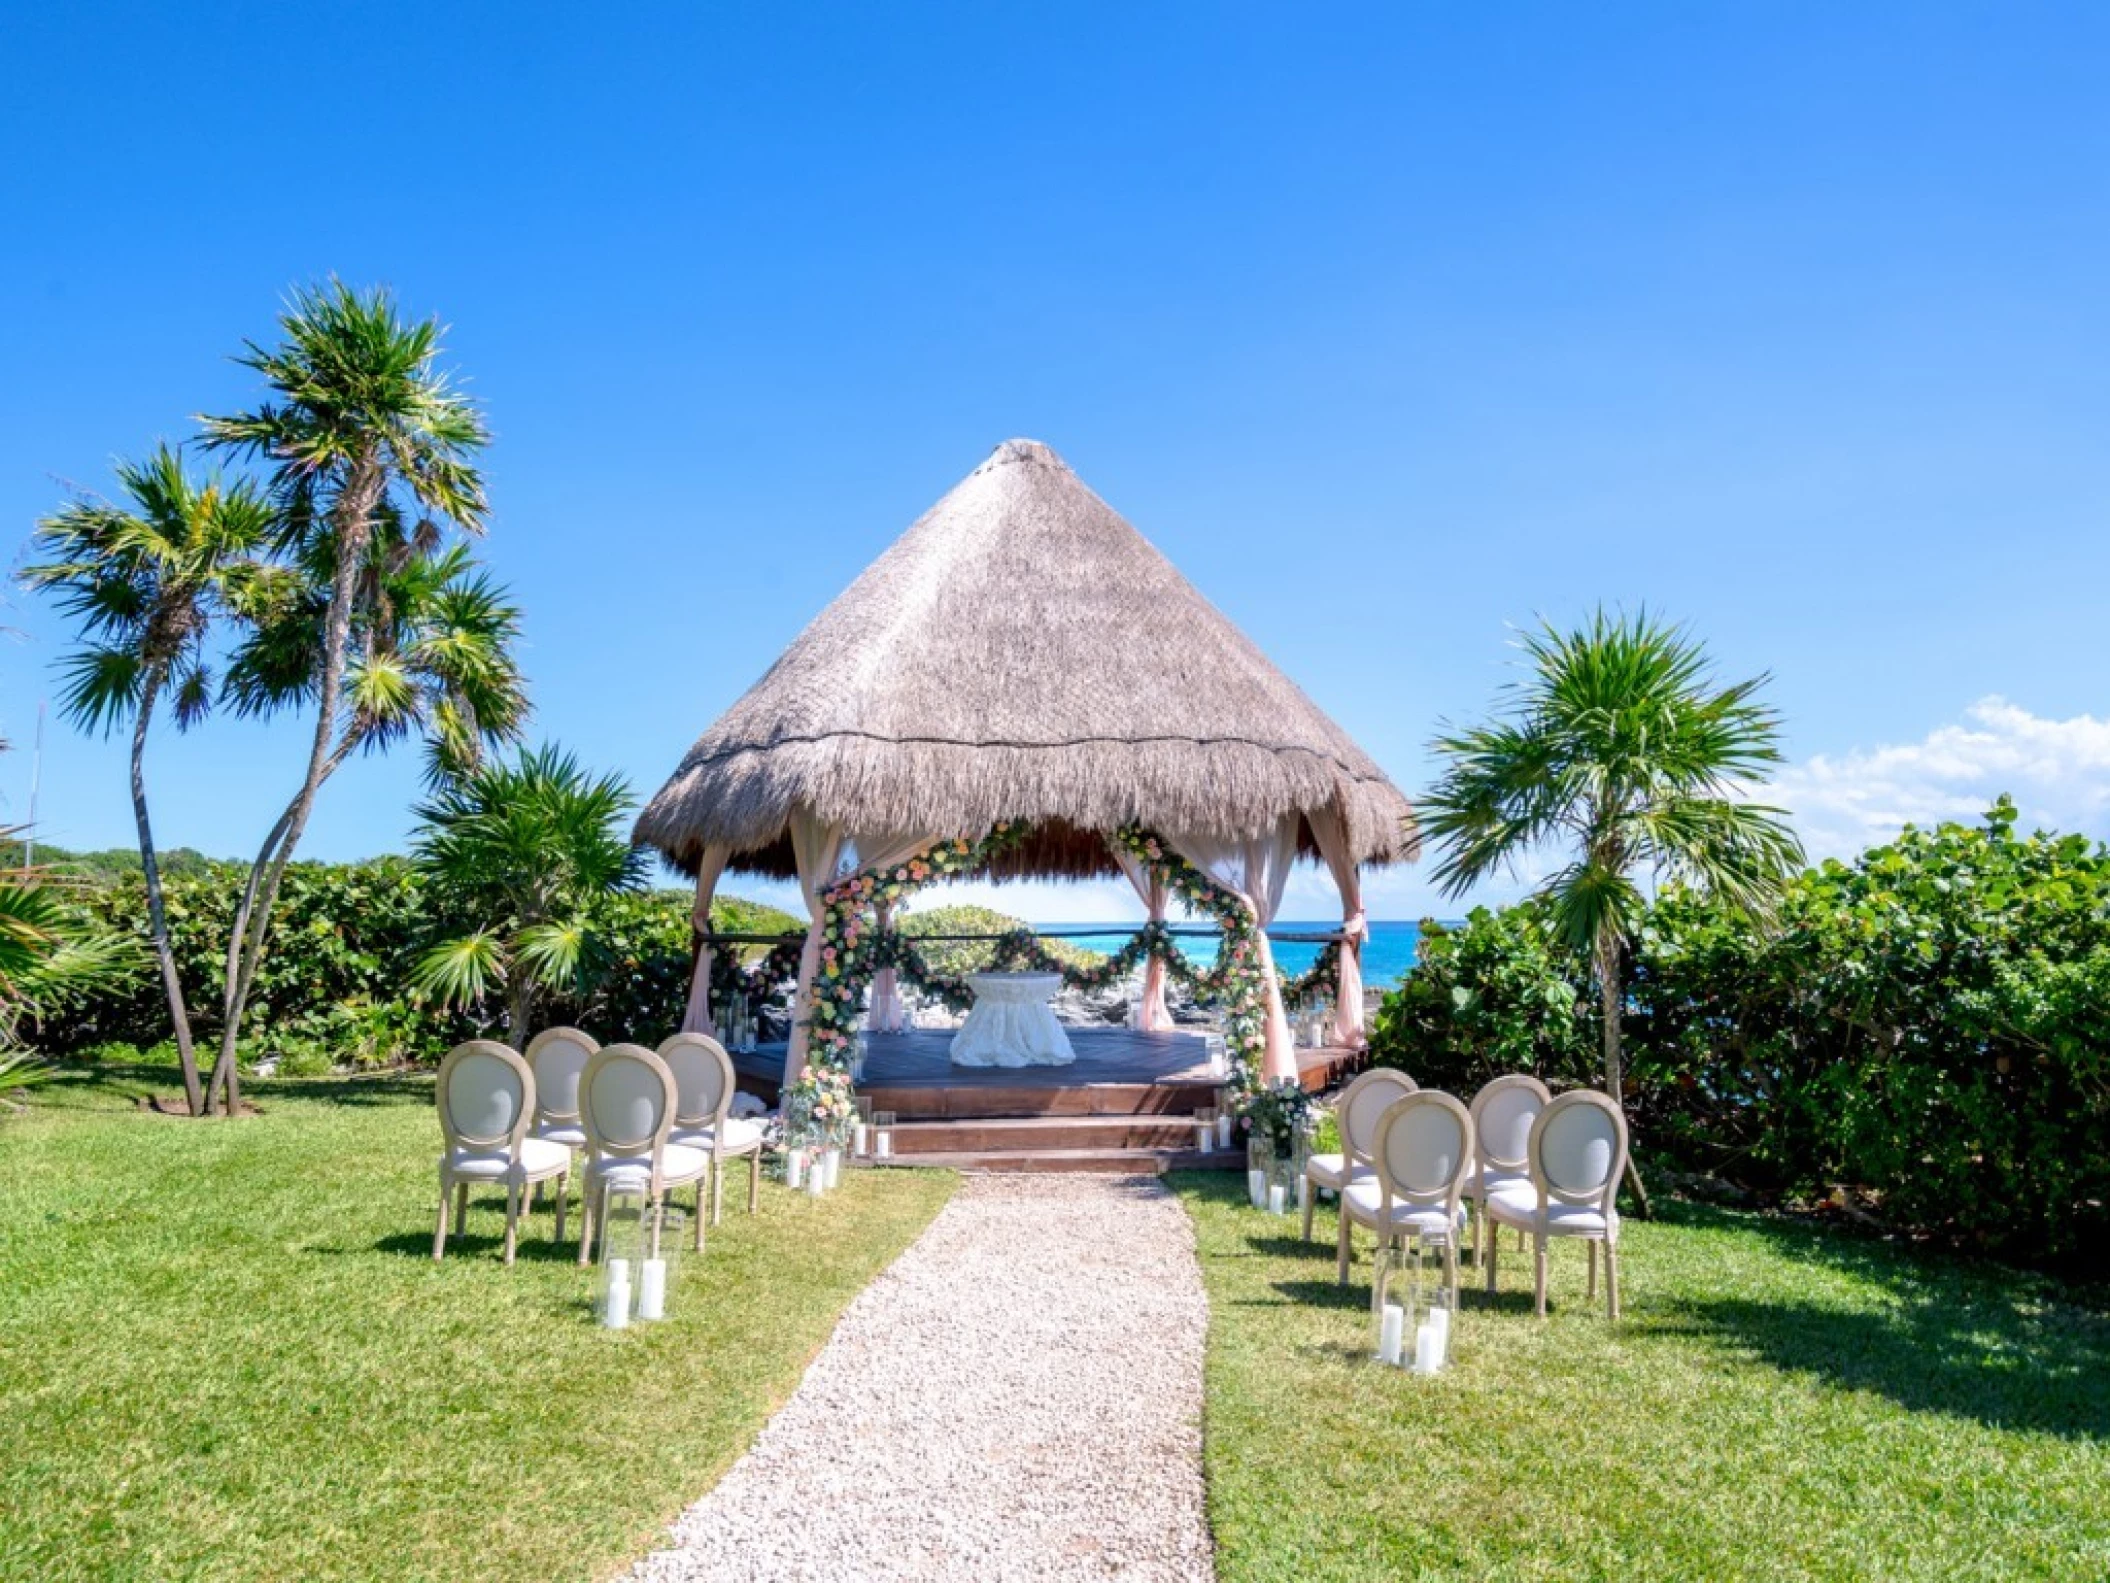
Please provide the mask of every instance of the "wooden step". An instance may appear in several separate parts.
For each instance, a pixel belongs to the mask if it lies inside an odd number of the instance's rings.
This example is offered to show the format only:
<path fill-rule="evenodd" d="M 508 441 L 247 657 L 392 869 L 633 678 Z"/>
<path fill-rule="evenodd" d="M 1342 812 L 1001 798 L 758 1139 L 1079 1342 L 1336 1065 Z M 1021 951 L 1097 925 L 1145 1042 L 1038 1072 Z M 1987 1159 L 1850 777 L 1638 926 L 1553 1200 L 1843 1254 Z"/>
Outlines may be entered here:
<path fill-rule="evenodd" d="M 946 1168 L 965 1171 L 1016 1173 L 1053 1172 L 1128 1175 L 1160 1175 L 1174 1169 L 1242 1169 L 1246 1160 L 1243 1151 L 1213 1151 L 1207 1154 L 1185 1149 L 1124 1149 L 1050 1148 L 1021 1150 L 932 1152 L 884 1161 L 857 1162 L 875 1168 Z"/>
<path fill-rule="evenodd" d="M 1110 1116 L 1190 1116 L 1198 1109 L 1218 1105 L 1222 1089 L 1212 1081 L 1189 1082 L 946 1086 L 924 1085 L 859 1085 L 857 1092 L 876 1111 L 890 1111 L 903 1120 Z"/>
<path fill-rule="evenodd" d="M 899 1120 L 892 1129 L 892 1149 L 897 1156 L 939 1153 L 972 1154 L 1058 1150 L 1112 1151 L 1125 1150 L 1190 1150 L 1197 1144 L 1197 1128 L 1187 1116 L 1113 1115 L 1084 1115 Z"/>

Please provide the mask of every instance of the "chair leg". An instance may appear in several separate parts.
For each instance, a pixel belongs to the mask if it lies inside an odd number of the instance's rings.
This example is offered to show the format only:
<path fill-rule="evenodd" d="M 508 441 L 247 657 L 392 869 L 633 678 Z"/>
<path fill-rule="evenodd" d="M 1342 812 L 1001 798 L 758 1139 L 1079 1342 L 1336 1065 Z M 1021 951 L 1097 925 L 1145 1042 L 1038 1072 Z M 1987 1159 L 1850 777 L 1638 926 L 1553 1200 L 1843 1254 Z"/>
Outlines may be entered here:
<path fill-rule="evenodd" d="M 561 1244 L 565 1239 L 565 1224 L 568 1195 L 568 1173 L 558 1175 L 555 1181 L 555 1240 Z"/>
<path fill-rule="evenodd" d="M 710 1175 L 712 1180 L 712 1200 L 711 1223 L 714 1227 L 722 1222 L 722 1211 L 724 1172 L 722 1159 L 713 1159 Z M 699 1215 L 701 1208 L 701 1190 L 699 1186 Z"/>
<path fill-rule="evenodd" d="M 696 1209 L 696 1223 L 694 1235 L 694 1250 L 700 1254 L 705 1250 L 704 1193 L 705 1182 L 699 1180 L 696 1191 L 697 1204 Z"/>
<path fill-rule="evenodd" d="M 747 1212 L 751 1215 L 757 1211 L 762 1161 L 761 1151 L 757 1148 L 749 1153 L 750 1164 Z"/>
<path fill-rule="evenodd" d="M 577 1261 L 578 1267 L 583 1268 L 589 1264 L 596 1217 L 592 1182 L 589 1177 L 583 1185 L 580 1212 L 581 1232 L 579 1253 Z"/>
<path fill-rule="evenodd" d="M 1347 1212 L 1344 1192 L 1339 1199 L 1337 1242 L 1337 1286 L 1345 1287 L 1348 1283 L 1351 1254 L 1351 1227 Z"/>
<path fill-rule="evenodd" d="M 523 1188 L 518 1184 L 509 1182 L 506 1191 L 506 1222 L 504 1244 L 503 1263 L 510 1266 L 515 1262 L 517 1242 L 517 1227 Z"/>
<path fill-rule="evenodd" d="M 457 1238 L 465 1232 L 468 1205 L 469 1185 L 465 1180 L 457 1184 L 454 1234 Z"/>
<path fill-rule="evenodd" d="M 1459 1268 L 1457 1238 L 1447 1238 L 1444 1245 L 1445 1274 L 1450 1308 L 1455 1316 L 1459 1306 Z"/>
<path fill-rule="evenodd" d="M 1473 1246 L 1473 1256 L 1476 1267 L 1484 1263 L 1484 1228 L 1482 1223 L 1485 1216 L 1485 1201 L 1476 1191 L 1471 1200 L 1473 1209 L 1472 1220 Z"/>
<path fill-rule="evenodd" d="M 443 1258 L 449 1225 L 449 1209 L 450 1186 L 442 1177 L 436 1230 L 433 1248 L 433 1261 L 438 1262 Z"/>
<path fill-rule="evenodd" d="M 1547 1309 L 1547 1291 L 1548 1257 L 1547 1242 L 1544 1232 L 1535 1235 L 1535 1256 L 1536 1310 L 1538 1317 L 1545 1318 Z"/>
<path fill-rule="evenodd" d="M 1622 1317 L 1618 1286 L 1618 1274 L 1616 1244 L 1608 1239 L 1605 1245 L 1606 1285 L 1609 1319 L 1617 1321 Z"/>
<path fill-rule="evenodd" d="M 1490 1298 L 1497 1292 L 1497 1274 L 1500 1240 L 1500 1225 L 1494 1225 L 1488 1228 L 1485 1267 L 1485 1289 Z"/>
<path fill-rule="evenodd" d="M 1302 1202 L 1302 1240 L 1307 1243 L 1312 1242 L 1313 1234 L 1314 1213 L 1316 1204 L 1316 1190 L 1307 1177 L 1300 1180 Z"/>
<path fill-rule="evenodd" d="M 1597 1243 L 1595 1239 L 1586 1239 L 1587 1257 L 1587 1272 L 1586 1297 L 1594 1302 L 1597 1286 Z"/>
<path fill-rule="evenodd" d="M 1385 1252 L 1390 1243 L 1380 1234 L 1374 1259 L 1371 1305 L 1373 1316 L 1381 1315 L 1389 1285 L 1390 1272 L 1393 1261 L 1385 1258 Z"/>

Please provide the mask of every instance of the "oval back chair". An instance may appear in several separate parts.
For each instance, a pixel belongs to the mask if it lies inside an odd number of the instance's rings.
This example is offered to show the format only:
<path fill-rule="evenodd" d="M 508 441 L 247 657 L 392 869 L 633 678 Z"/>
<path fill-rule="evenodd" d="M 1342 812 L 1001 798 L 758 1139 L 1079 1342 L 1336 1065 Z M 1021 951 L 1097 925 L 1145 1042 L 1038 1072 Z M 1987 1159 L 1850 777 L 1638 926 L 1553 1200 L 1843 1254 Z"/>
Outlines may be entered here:
<path fill-rule="evenodd" d="M 528 1136 L 538 1094 L 532 1070 L 519 1053 L 496 1041 L 476 1040 L 454 1047 L 443 1060 L 436 1081 L 435 1098 L 445 1145 L 439 1164 L 441 1198 L 434 1244 L 435 1261 L 443 1257 L 449 1228 L 449 1196 L 455 1199 L 454 1229 L 458 1236 L 466 1217 L 468 1192 L 471 1184 L 503 1184 L 508 1195 L 504 1261 L 514 1262 L 522 1194 L 545 1179 L 563 1181 L 570 1169 L 570 1152 L 561 1146 Z M 560 1238 L 564 1200 L 561 1190 L 557 1201 Z"/>
<path fill-rule="evenodd" d="M 675 1124 L 670 1141 L 705 1149 L 712 1158 L 712 1224 L 721 1221 L 725 1160 L 746 1155 L 749 1161 L 748 1212 L 757 1208 L 764 1129 L 752 1120 L 730 1118 L 729 1111 L 736 1092 L 736 1072 L 730 1057 L 716 1039 L 697 1033 L 677 1033 L 662 1043 L 657 1051 L 675 1075 L 678 1094 Z"/>
<path fill-rule="evenodd" d="M 580 1115 L 579 1088 L 588 1059 L 600 1048 L 599 1043 L 583 1031 L 569 1027 L 554 1027 L 537 1034 L 527 1047 L 526 1058 L 535 1075 L 537 1099 L 534 1123 L 534 1135 L 562 1143 L 574 1150 L 584 1150 L 587 1141 Z"/>
<path fill-rule="evenodd" d="M 1619 1223 L 1615 1197 L 1626 1169 L 1629 1141 L 1627 1123 L 1619 1107 L 1603 1093 L 1579 1090 L 1561 1094 L 1544 1108 L 1532 1125 L 1527 1148 L 1528 1182 L 1496 1187 L 1488 1199 L 1488 1214 L 1495 1223 L 1530 1231 L 1535 1239 L 1535 1306 L 1542 1317 L 1546 1306 L 1547 1250 L 1550 1237 L 1586 1238 L 1590 1246 L 1589 1293 L 1595 1298 L 1597 1244 L 1605 1246 L 1608 1316 L 1616 1320 L 1620 1315 L 1617 1267 Z M 1495 1290 L 1498 1253 L 1491 1249 L 1487 1276 L 1488 1290 Z"/>
<path fill-rule="evenodd" d="M 710 1155 L 702 1149 L 670 1142 L 679 1095 L 672 1072 L 656 1053 L 639 1045 L 623 1043 L 604 1047 L 588 1058 L 580 1083 L 580 1117 L 587 1139 L 579 1263 L 589 1262 L 595 1229 L 605 1224 L 606 1200 L 612 1191 L 642 1194 L 656 1213 L 669 1187 L 698 1184 L 696 1239 L 700 1249 L 703 1236 L 702 1183 L 709 1170 Z"/>
<path fill-rule="evenodd" d="M 1378 1121 L 1389 1106 L 1405 1095 L 1417 1091 L 1413 1078 L 1395 1068 L 1373 1068 L 1357 1076 L 1338 1097 L 1332 1109 L 1342 1146 L 1339 1153 L 1311 1155 L 1305 1166 L 1302 1211 L 1303 1238 L 1311 1241 L 1315 1203 L 1320 1189 L 1343 1190 L 1353 1179 L 1367 1174 Z M 1343 1284 L 1346 1279 L 1345 1265 L 1340 1273 Z"/>
<path fill-rule="evenodd" d="M 1474 1223 L 1475 1263 L 1484 1265 L 1483 1228 L 1488 1193 L 1498 1186 L 1528 1182 L 1528 1150 L 1531 1127 L 1552 1096 L 1544 1083 L 1530 1074 L 1508 1074 L 1492 1079 L 1476 1093 L 1470 1106 L 1475 1128 L 1476 1165 L 1467 1187 L 1478 1215 Z"/>
<path fill-rule="evenodd" d="M 1376 1234 L 1380 1253 L 1415 1237 L 1444 1249 L 1446 1283 L 1455 1307 L 1460 1200 L 1471 1164 L 1473 1139 L 1470 1111 L 1456 1097 L 1436 1091 L 1418 1090 L 1394 1101 L 1379 1119 L 1371 1153 L 1371 1173 L 1353 1180 L 1342 1192 L 1343 1217 L 1339 1253 L 1343 1285 L 1353 1226 L 1362 1225 Z M 1373 1285 L 1373 1304 L 1383 1303 L 1383 1273 Z"/>

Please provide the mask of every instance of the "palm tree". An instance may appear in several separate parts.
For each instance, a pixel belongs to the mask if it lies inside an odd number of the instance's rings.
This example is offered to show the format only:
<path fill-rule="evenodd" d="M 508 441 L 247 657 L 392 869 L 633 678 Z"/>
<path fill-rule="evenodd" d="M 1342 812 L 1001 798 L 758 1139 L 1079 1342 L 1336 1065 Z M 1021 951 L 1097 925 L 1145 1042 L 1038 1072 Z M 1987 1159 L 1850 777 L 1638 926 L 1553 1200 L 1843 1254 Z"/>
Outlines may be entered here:
<path fill-rule="evenodd" d="M 163 444 L 146 462 L 117 464 L 122 503 L 82 497 L 40 523 L 31 553 L 45 558 L 22 574 L 31 585 L 57 590 L 59 607 L 79 625 L 82 646 L 63 661 L 62 712 L 84 730 L 110 732 L 129 719 L 132 731 L 130 781 L 153 943 L 166 993 L 190 1112 L 203 1114 L 202 1092 L 190 1021 L 170 939 L 144 773 L 147 740 L 158 702 L 168 694 L 179 730 L 202 720 L 214 699 L 209 638 L 216 620 L 232 611 L 251 609 L 270 584 L 259 558 L 269 545 L 276 517 L 267 498 L 248 481 L 193 480 L 174 449 Z"/>
<path fill-rule="evenodd" d="M 1528 676 L 1508 687 L 1494 720 L 1431 744 L 1448 766 L 1420 810 L 1425 830 L 1443 847 L 1434 876 L 1451 898 L 1532 853 L 1564 847 L 1570 859 L 1538 887 L 1560 936 L 1591 962 L 1601 997 L 1605 1080 L 1614 1102 L 1624 1102 L 1622 1046 L 1625 953 L 1647 905 L 1637 875 L 1682 884 L 1757 916 L 1768 912 L 1803 854 L 1780 809 L 1743 800 L 1738 790 L 1780 762 L 1778 715 L 1755 699 L 1768 677 L 1718 687 L 1703 647 L 1685 632 L 1648 616 L 1615 616 L 1602 611 L 1569 634 L 1545 626 L 1521 639 Z M 1636 1171 L 1631 1177 L 1645 1214 L 1648 1204 Z"/>
<path fill-rule="evenodd" d="M 81 910 L 70 905 L 65 883 L 38 866 L 21 866 L 0 874 L 0 1088 L 23 1088 L 43 1079 L 48 1070 L 16 1048 L 23 1018 L 56 1011 L 95 991 L 111 975 L 129 971 L 137 964 L 133 940 L 101 928 Z M 0 828 L 0 843 L 13 842 L 26 834 L 20 827 Z"/>
<path fill-rule="evenodd" d="M 417 511 L 417 540 L 435 544 L 441 520 L 478 534 L 488 513 L 482 481 L 473 459 L 489 438 L 477 409 L 437 370 L 441 331 L 438 321 L 406 322 L 386 290 L 360 292 L 335 281 L 296 293 L 279 322 L 282 343 L 268 350 L 252 342 L 238 361 L 262 374 L 271 397 L 249 413 L 202 419 L 207 442 L 269 463 L 286 545 L 329 567 L 331 576 L 312 692 L 317 714 L 306 776 L 258 861 L 257 876 L 231 946 L 223 1034 L 214 1087 L 233 1087 L 240 1020 L 265 945 L 275 899 L 347 723 L 340 719 L 362 572 L 377 528 L 390 510 Z"/>
<path fill-rule="evenodd" d="M 342 725 L 315 781 L 318 788 L 356 753 L 381 752 L 415 734 L 427 744 L 427 780 L 434 784 L 477 769 L 487 748 L 516 740 L 528 715 L 525 687 L 513 650 L 519 628 L 519 609 L 461 545 L 426 555 L 398 513 L 384 508 L 359 578 L 343 692 Z M 330 616 L 328 590 L 334 586 L 333 544 L 309 545 L 294 595 L 274 599 L 230 657 L 222 693 L 241 716 L 264 717 L 306 706 L 315 696 Z M 298 801 L 281 814 L 252 867 L 232 931 L 227 969 L 230 979 L 241 970 L 240 953 L 273 857 L 284 852 Z M 225 1046 L 213 1082 L 232 1107 L 239 1099 L 239 1073 Z"/>
<path fill-rule="evenodd" d="M 522 754 L 516 764 L 492 763 L 466 776 L 445 782 L 417 813 L 422 827 L 414 839 L 414 861 L 441 893 L 486 924 L 467 935 L 435 945 L 422 957 L 412 981 L 423 992 L 447 1005 L 467 1005 L 497 990 L 508 998 L 510 1042 L 522 1049 L 531 1032 L 537 994 L 547 988 L 583 997 L 599 974 L 595 905 L 611 893 L 636 888 L 643 880 L 645 860 L 624 834 L 633 799 L 619 776 L 589 777 L 574 757 L 549 746 Z"/>

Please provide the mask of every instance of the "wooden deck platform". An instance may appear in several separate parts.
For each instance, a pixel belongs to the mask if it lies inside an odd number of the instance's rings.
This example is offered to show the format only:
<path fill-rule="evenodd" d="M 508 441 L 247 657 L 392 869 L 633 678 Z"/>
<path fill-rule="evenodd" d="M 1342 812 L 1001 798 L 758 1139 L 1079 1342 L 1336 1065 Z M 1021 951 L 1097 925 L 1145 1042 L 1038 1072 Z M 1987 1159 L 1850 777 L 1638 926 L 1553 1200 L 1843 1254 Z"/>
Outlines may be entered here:
<path fill-rule="evenodd" d="M 1223 1074 L 1212 1071 L 1205 1036 L 1184 1031 L 1150 1033 L 1126 1028 L 1069 1027 L 1077 1059 L 1067 1066 L 989 1069 L 952 1067 L 949 1058 L 952 1030 L 919 1030 L 868 1037 L 866 1063 L 856 1091 L 874 1110 L 894 1113 L 896 1163 L 987 1170 L 1066 1170 L 1152 1174 L 1192 1166 L 1243 1167 L 1243 1152 L 1197 1151 L 1193 1113 L 1219 1103 Z M 786 1047 L 778 1043 L 733 1056 L 741 1087 L 773 1103 L 781 1080 Z M 1360 1053 L 1344 1049 L 1299 1050 L 1301 1080 L 1310 1091 L 1323 1091 L 1360 1062 Z"/>

